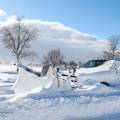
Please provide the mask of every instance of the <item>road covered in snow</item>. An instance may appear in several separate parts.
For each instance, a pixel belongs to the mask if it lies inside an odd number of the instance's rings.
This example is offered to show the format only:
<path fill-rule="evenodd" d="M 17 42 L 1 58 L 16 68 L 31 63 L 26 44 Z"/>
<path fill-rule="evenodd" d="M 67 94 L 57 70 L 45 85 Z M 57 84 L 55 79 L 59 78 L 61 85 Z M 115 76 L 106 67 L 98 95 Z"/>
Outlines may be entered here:
<path fill-rule="evenodd" d="M 0 65 L 0 120 L 44 120 L 42 119 L 49 120 L 98 120 L 96 119 L 103 120 L 119 120 L 120 116 L 120 79 L 119 66 L 119 62 L 114 61 L 110 61 L 105 63 L 105 64 L 95 68 L 87 68 L 78 69 L 76 72 L 77 77 L 78 75 L 79 80 L 77 84 L 80 86 L 84 86 L 74 90 L 70 89 L 61 87 L 59 88 L 51 86 L 52 87 L 42 88 L 37 86 L 37 87 L 27 93 L 23 94 L 14 93 L 16 92 L 12 89 L 16 84 L 16 79 L 17 81 L 19 75 L 15 72 L 16 67 L 12 66 L 4 65 Z M 24 86 L 29 85 L 27 81 L 27 78 L 31 79 L 29 78 L 31 77 L 25 77 L 24 81 Z M 97 84 L 101 82 L 106 82 L 110 84 L 110 87 L 105 85 L 106 84 Z M 52 82 L 52 84 L 56 84 L 56 82 Z M 87 88 L 86 90 L 86 86 L 91 86 Z M 26 76 L 29 75 L 30 74 L 26 74 Z M 52 78 L 47 78 L 48 80 Z M 116 71 L 117 69 L 117 73 L 116 75 Z"/>

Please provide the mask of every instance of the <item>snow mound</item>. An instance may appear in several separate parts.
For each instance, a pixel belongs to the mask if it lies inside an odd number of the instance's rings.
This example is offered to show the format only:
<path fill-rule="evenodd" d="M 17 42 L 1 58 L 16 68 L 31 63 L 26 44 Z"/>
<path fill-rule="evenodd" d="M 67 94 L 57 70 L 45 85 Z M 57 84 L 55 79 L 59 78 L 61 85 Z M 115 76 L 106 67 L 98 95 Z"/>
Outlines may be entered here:
<path fill-rule="evenodd" d="M 76 74 L 90 74 L 100 72 L 104 72 L 102 71 L 106 72 L 104 71 L 110 71 L 111 69 L 111 67 L 112 69 L 115 63 L 119 64 L 118 63 L 120 64 L 120 62 L 114 61 L 115 60 L 111 60 L 109 61 L 108 61 L 101 65 L 97 67 L 87 68 L 82 68 L 78 70 L 77 70 Z"/>
<path fill-rule="evenodd" d="M 39 91 L 43 89 L 44 88 L 49 88 L 53 85 L 54 77 L 52 73 L 53 71 L 52 72 L 52 67 L 49 67 L 48 74 L 45 76 L 38 77 L 38 76 L 29 72 L 24 69 L 20 68 L 18 77 L 15 83 L 12 88 L 16 94 L 27 94 L 27 93 L 35 91 L 36 93 L 36 90 L 40 90 Z"/>
<path fill-rule="evenodd" d="M 89 91 L 93 90 L 97 88 L 105 88 L 106 90 L 106 86 L 104 85 L 100 85 L 101 82 L 105 82 L 113 86 L 119 83 L 120 83 L 120 81 L 118 81 L 119 76 L 113 73 L 115 72 L 111 71 L 114 70 L 115 66 L 118 66 L 119 66 L 120 62 L 118 61 L 111 60 L 106 62 L 102 65 L 97 67 L 91 68 L 82 68 L 78 70 L 77 71 L 76 76 L 77 74 L 78 81 L 77 83 L 78 89 L 74 90 L 77 91 Z M 37 93 L 37 94 L 42 91 L 42 92 L 45 91 L 44 88 L 47 88 L 49 92 L 53 87 L 53 86 L 57 86 L 57 81 L 55 75 L 53 75 L 53 69 L 51 66 L 48 71 L 49 71 L 47 75 L 45 76 L 38 77 L 38 76 L 29 72 L 25 70 L 20 68 L 20 69 L 17 81 L 16 82 L 13 86 L 12 88 L 16 94 L 21 96 L 22 95 L 27 95 Z M 65 83 L 64 85 L 60 87 L 63 90 L 67 90 L 71 91 L 72 89 L 69 82 L 71 81 L 69 79 L 66 85 Z M 102 90 L 98 89 L 98 92 Z M 118 68 L 120 67 L 116 67 Z M 51 89 L 48 89 L 49 88 Z"/>

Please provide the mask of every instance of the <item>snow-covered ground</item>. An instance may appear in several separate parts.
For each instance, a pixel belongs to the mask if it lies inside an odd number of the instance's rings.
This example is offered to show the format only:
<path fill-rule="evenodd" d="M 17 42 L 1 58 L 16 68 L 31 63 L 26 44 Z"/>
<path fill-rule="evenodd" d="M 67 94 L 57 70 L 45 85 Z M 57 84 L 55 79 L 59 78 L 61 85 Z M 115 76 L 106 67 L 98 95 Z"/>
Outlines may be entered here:
<path fill-rule="evenodd" d="M 15 87 L 19 85 L 16 80 L 18 79 L 18 74 L 15 72 L 16 68 L 17 67 L 5 65 L 0 65 L 0 120 L 44 120 L 42 119 L 49 120 L 119 120 L 120 118 L 120 79 L 119 66 L 119 62 L 113 61 L 109 61 L 104 64 L 98 67 L 92 68 L 87 68 L 89 69 L 84 68 L 78 69 L 76 72 L 78 79 L 77 85 L 80 87 L 74 90 L 70 89 L 66 89 L 62 87 L 58 88 L 52 85 L 49 86 L 41 89 L 40 82 L 39 84 L 40 88 L 38 86 L 30 91 L 30 89 L 27 93 L 19 94 L 15 91 L 13 91 L 13 86 Z M 23 72 L 25 77 L 21 77 L 19 76 L 22 80 L 22 82 L 24 78 L 24 86 L 19 86 L 19 90 L 30 85 L 28 81 L 29 81 L 30 77 L 26 77 L 29 76 L 30 75 Z M 106 82 L 110 84 L 110 87 L 107 86 L 103 84 L 100 84 L 100 82 Z M 54 80 L 51 84 L 57 84 L 57 83 L 54 78 Z M 47 78 L 47 82 L 51 80 L 51 78 Z M 41 68 L 34 68 L 37 70 L 41 70 Z M 70 88 L 69 84 L 67 84 L 68 86 L 66 87 Z M 67 71 L 63 71 L 64 74 Z M 36 76 L 35 83 L 37 78 Z"/>

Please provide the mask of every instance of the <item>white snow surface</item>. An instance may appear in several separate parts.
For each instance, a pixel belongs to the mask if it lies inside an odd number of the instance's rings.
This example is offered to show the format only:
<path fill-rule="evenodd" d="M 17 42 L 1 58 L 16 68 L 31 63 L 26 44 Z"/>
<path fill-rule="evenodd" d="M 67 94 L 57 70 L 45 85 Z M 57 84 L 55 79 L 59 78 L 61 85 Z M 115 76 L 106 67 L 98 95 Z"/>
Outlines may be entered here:
<path fill-rule="evenodd" d="M 50 74 L 45 77 L 38 77 L 38 76 L 27 71 L 21 68 L 19 68 L 19 74 L 17 79 L 15 83 L 12 88 L 15 92 L 17 94 L 24 94 L 22 93 L 26 94 L 30 92 L 32 92 L 38 90 L 40 91 L 41 90 L 44 88 L 50 88 L 48 87 L 52 86 L 54 78 L 55 78 L 52 74 L 52 69 L 51 67 L 49 68 Z"/>
<path fill-rule="evenodd" d="M 79 80 L 78 84 L 79 88 L 75 90 L 67 89 L 62 87 L 58 88 L 56 87 L 52 87 L 52 84 L 58 84 L 52 78 L 53 77 L 49 76 L 50 78 L 45 78 L 47 79 L 44 85 L 42 80 L 38 80 L 41 81 L 41 86 L 40 83 L 36 84 L 38 79 L 38 78 L 34 76 L 30 76 L 30 74 L 22 71 L 19 75 L 15 72 L 16 68 L 12 66 L 2 65 L 0 65 L 0 120 L 44 120 L 42 119 L 49 120 L 119 120 L 120 118 L 120 81 L 119 64 L 120 62 L 114 61 L 109 61 L 104 64 L 98 67 L 92 68 L 86 68 L 78 69 L 76 73 L 77 76 Z M 32 86 L 30 82 L 32 77 L 34 78 L 36 86 L 28 87 L 26 86 Z M 110 87 L 99 83 L 103 81 L 108 83 L 112 86 Z M 22 95 L 21 93 L 22 87 L 23 88 Z M 14 88 L 15 91 L 14 91 L 10 88 Z M 25 94 L 23 94 L 24 89 L 25 90 Z M 49 80 L 51 80 L 51 86 Z M 20 83 L 18 85 L 18 82 L 22 82 Z M 19 78 L 18 80 L 18 76 L 20 76 Z M 117 75 L 116 73 L 117 70 Z"/>

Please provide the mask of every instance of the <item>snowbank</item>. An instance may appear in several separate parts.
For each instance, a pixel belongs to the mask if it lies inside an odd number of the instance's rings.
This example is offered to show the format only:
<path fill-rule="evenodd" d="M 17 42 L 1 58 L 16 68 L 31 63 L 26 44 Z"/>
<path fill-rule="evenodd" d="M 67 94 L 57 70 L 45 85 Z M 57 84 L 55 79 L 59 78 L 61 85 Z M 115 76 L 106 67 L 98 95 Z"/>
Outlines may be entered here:
<path fill-rule="evenodd" d="M 103 71 L 101 72 L 105 71 L 109 71 L 113 65 L 113 63 L 116 61 L 113 60 L 109 60 L 111 61 L 108 61 L 101 65 L 97 67 L 87 68 L 82 68 L 76 71 L 78 72 L 75 74 L 90 74 L 99 72 Z"/>
<path fill-rule="evenodd" d="M 29 72 L 25 70 L 20 68 L 19 74 L 17 79 L 15 83 L 12 88 L 15 92 L 17 94 L 26 94 L 32 91 L 32 92 L 36 91 L 35 92 L 38 90 L 39 91 L 43 89 L 44 88 L 48 88 L 52 86 L 54 79 L 54 77 L 52 73 L 50 72 L 52 72 L 52 68 L 50 66 L 49 71 L 51 74 L 48 75 L 44 77 L 43 75 L 43 77 L 39 77 L 36 75 Z"/>
<path fill-rule="evenodd" d="M 62 88 L 60 89 L 52 88 L 53 84 L 57 85 L 58 84 L 54 82 L 54 75 L 50 74 L 46 77 L 42 78 L 40 78 L 35 75 L 25 71 L 25 70 L 20 69 L 20 73 L 18 78 L 16 82 L 12 88 L 15 90 L 17 96 L 13 95 L 14 96 L 9 96 L 1 95 L 0 98 L 0 120 L 55 120 L 119 120 L 120 118 L 120 75 L 115 73 L 114 70 L 115 67 L 119 68 L 119 64 L 115 65 L 117 62 L 108 61 L 108 62 L 101 66 L 91 69 L 92 71 L 86 69 L 83 71 L 79 70 L 79 79 L 81 83 L 82 79 L 84 84 L 83 89 L 88 89 L 86 90 L 81 90 L 75 91 L 65 90 Z M 6 87 L 6 84 L 10 85 L 11 84 L 11 80 L 15 82 L 15 76 L 18 76 L 15 74 L 16 75 L 11 74 L 3 73 L 0 72 L 1 79 L 0 84 L 0 91 L 7 91 L 12 89 L 10 87 Z M 86 85 L 91 85 L 93 88 L 95 84 L 99 82 L 100 81 L 106 81 L 113 85 L 117 86 L 109 87 L 101 84 L 97 85 L 94 89 L 90 89 L 84 88 L 88 86 Z M 20 97 L 18 96 L 24 93 L 26 93 L 26 96 Z M 7 72 L 7 68 L 6 66 L 6 70 Z"/>
<path fill-rule="evenodd" d="M 82 90 L 80 90 L 78 91 L 92 90 L 100 86 L 99 83 L 102 82 L 106 82 L 112 85 L 120 84 L 119 75 L 115 75 L 117 74 L 114 72 L 115 67 L 113 66 L 117 66 L 120 62 L 112 60 L 106 62 L 102 65 L 97 67 L 91 68 L 82 68 L 78 70 L 77 70 L 76 74 L 78 78 L 78 80 L 77 85 L 80 86 L 82 85 L 83 86 L 78 88 Z M 39 77 L 34 74 L 32 74 L 23 69 L 20 68 L 20 70 L 18 78 L 16 82 L 12 88 L 15 92 L 17 94 L 28 94 L 40 92 L 43 88 L 49 88 L 53 86 L 57 86 L 57 79 L 55 83 L 55 75 L 52 74 L 53 71 L 51 67 L 50 66 L 49 72 L 50 70 L 49 75 L 48 75 L 44 77 Z M 71 87 L 69 81 L 66 81 L 66 83 L 60 87 L 64 90 L 68 90 L 66 89 L 69 88 L 69 91 Z M 105 86 L 104 85 L 102 86 L 101 84 L 101 89 L 103 90 Z M 100 91 L 100 89 L 97 90 Z"/>

